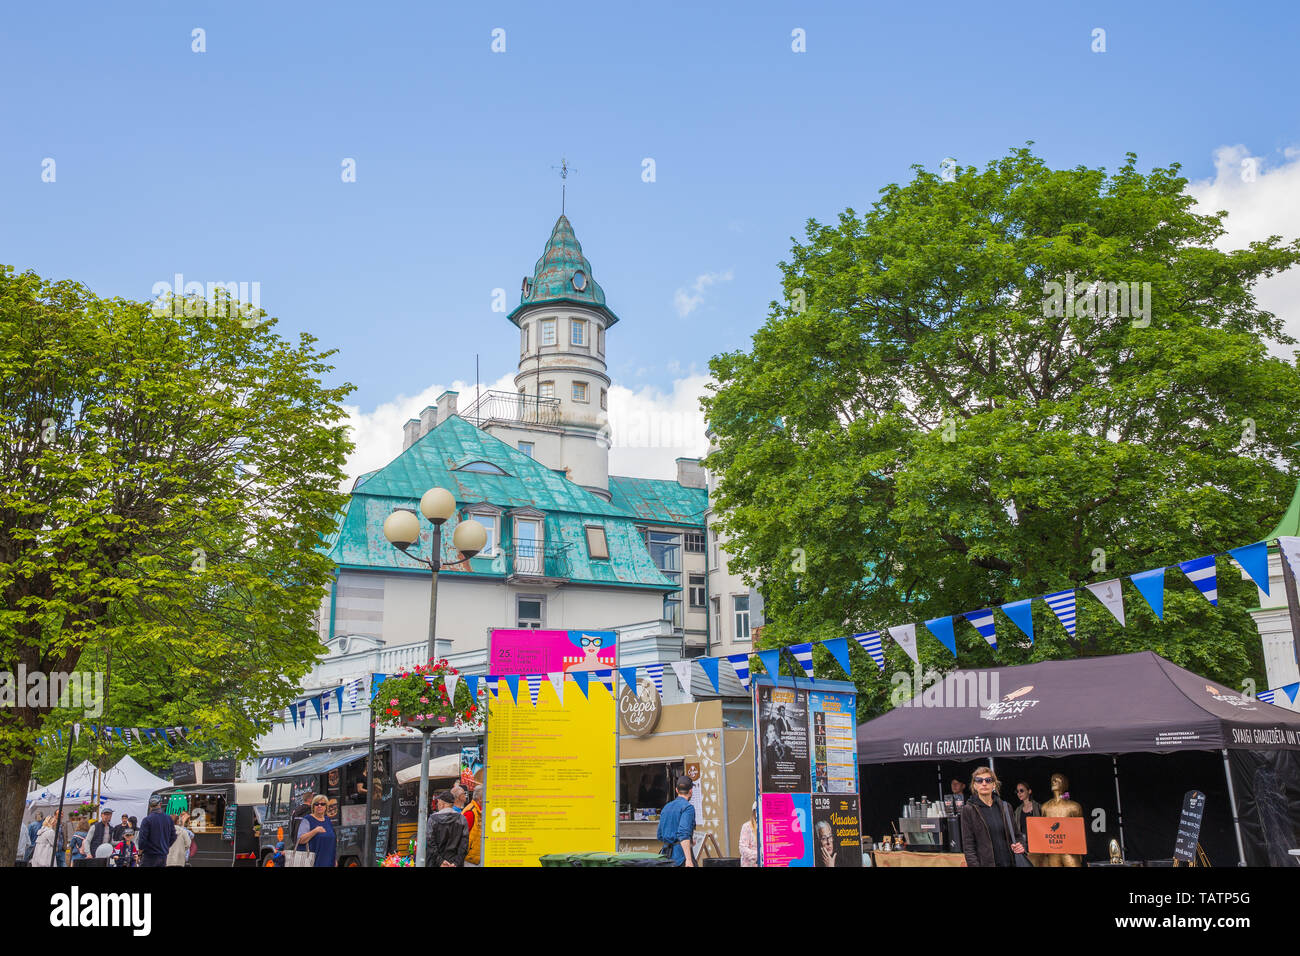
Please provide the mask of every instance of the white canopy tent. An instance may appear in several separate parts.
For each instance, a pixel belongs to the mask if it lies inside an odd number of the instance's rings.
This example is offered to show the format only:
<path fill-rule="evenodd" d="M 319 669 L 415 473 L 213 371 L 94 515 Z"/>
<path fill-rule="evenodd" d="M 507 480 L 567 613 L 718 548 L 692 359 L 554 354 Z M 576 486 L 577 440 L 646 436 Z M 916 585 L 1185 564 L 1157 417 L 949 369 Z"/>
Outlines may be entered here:
<path fill-rule="evenodd" d="M 142 819 L 147 813 L 148 798 L 153 792 L 170 786 L 170 781 L 153 774 L 127 754 L 115 766 L 104 771 L 98 782 L 98 801 L 101 808 L 112 810 L 115 824 L 123 813 Z M 62 778 L 44 787 L 38 787 L 27 794 L 24 821 L 32 819 L 34 809 L 41 809 L 44 813 L 57 808 L 62 795 L 66 814 L 69 809 L 90 802 L 95 791 L 95 768 L 89 761 L 85 761 Z"/>

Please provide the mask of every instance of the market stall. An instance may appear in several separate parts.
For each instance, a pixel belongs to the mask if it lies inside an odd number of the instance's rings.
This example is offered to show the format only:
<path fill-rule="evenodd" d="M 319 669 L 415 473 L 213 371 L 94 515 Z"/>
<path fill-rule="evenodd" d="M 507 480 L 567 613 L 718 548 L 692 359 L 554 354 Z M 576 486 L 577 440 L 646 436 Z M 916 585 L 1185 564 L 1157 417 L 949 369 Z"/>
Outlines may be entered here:
<path fill-rule="evenodd" d="M 1027 779 L 1039 801 L 1054 798 L 1049 788 L 1053 773 L 1066 777 L 1070 800 L 1087 822 L 1087 860 L 1102 860 L 1112 837 L 1120 843 L 1126 858 L 1168 862 L 1172 855 L 1184 794 L 1194 790 L 1204 795 L 1199 841 L 1213 865 L 1296 865 L 1286 851 L 1300 843 L 1300 714 L 1252 699 L 1177 666 L 1150 651 L 977 671 L 954 671 L 913 700 L 857 728 L 864 797 L 863 831 L 882 834 L 897 826 L 909 798 L 927 794 L 936 801 L 949 793 L 950 779 L 968 780 L 973 767 L 989 763 L 1003 783 L 1003 796 L 1013 801 L 1015 780 Z"/>

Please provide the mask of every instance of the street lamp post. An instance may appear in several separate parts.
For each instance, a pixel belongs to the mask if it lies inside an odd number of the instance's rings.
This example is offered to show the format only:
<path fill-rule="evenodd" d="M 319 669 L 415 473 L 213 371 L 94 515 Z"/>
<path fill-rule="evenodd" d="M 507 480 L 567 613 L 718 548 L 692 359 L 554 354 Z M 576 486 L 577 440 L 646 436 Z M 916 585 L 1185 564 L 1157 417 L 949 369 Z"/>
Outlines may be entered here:
<path fill-rule="evenodd" d="M 419 540 L 419 521 L 414 511 L 407 509 L 397 509 L 384 520 L 383 531 L 388 541 L 404 553 L 430 568 L 431 582 L 426 657 L 430 663 L 437 659 L 435 642 L 438 575 L 441 569 L 441 527 L 456 511 L 455 497 L 443 488 L 435 487 L 425 493 L 420 500 L 420 511 L 433 527 L 431 558 L 425 559 L 409 551 Z M 421 773 L 420 777 L 415 864 L 418 868 L 426 865 L 426 848 L 430 744 L 430 727 L 422 727 Z M 458 523 L 453 534 L 453 546 L 467 559 L 479 553 L 486 544 L 487 534 L 483 525 L 471 518 Z"/>

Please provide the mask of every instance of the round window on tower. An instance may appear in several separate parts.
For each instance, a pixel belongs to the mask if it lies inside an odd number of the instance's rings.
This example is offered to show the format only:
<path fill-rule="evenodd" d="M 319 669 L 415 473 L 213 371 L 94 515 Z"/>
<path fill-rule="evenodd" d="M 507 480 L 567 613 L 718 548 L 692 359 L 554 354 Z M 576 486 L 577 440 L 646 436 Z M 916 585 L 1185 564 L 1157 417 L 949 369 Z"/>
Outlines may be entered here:
<path fill-rule="evenodd" d="M 575 272 L 572 278 L 572 284 L 575 289 L 580 292 L 585 290 L 587 283 L 587 278 L 584 272 L 580 270 Z"/>

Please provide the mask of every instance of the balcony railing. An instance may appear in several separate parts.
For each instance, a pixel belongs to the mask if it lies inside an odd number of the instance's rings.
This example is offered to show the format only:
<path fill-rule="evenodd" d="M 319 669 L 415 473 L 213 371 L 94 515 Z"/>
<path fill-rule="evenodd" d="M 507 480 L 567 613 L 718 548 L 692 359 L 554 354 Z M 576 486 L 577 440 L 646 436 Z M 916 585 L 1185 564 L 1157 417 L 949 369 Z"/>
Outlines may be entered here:
<path fill-rule="evenodd" d="M 570 566 L 568 556 L 570 545 L 552 546 L 540 545 L 528 542 L 516 542 L 513 546 L 502 550 L 507 576 L 567 580 L 570 576 Z"/>
<path fill-rule="evenodd" d="M 526 424 L 559 425 L 561 416 L 560 402 L 558 398 L 500 391 L 487 391 L 466 409 L 462 417 L 480 426 L 484 423 L 492 421 Z"/>

